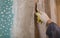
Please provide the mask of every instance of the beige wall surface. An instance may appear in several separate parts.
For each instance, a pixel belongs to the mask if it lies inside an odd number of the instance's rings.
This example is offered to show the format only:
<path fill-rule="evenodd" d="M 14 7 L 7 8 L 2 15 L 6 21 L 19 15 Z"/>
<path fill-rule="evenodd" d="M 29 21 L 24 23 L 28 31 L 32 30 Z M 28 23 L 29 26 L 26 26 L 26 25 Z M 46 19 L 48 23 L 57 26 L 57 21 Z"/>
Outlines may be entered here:
<path fill-rule="evenodd" d="M 14 22 L 15 22 L 12 28 L 12 38 L 34 38 L 34 0 L 15 0 L 17 1 L 13 0 L 15 1 L 14 4 L 15 4 L 14 7 L 15 8 L 14 11 L 15 9 L 14 15 L 15 13 L 15 17 Z M 16 4 L 16 2 L 17 2 L 17 3 Z"/>
<path fill-rule="evenodd" d="M 35 36 L 34 36 L 34 31 L 35 29 L 34 29 L 34 0 L 17 0 L 17 1 L 16 0 L 14 4 L 17 2 L 17 4 L 13 6 L 17 9 L 15 11 L 14 13 L 15 13 L 15 20 L 14 21 L 15 22 L 13 28 L 12 28 L 12 38 L 34 38 Z M 54 8 L 51 7 L 54 7 L 54 0 L 53 0 L 53 3 L 52 0 L 51 1 L 50 0 L 46 0 L 45 3 L 44 3 L 44 0 L 39 0 L 38 7 L 40 11 L 43 11 L 46 12 L 50 16 L 51 19 L 51 17 L 54 18 L 53 21 L 54 21 L 55 18 L 55 16 L 51 16 L 54 15 L 56 13 L 54 12 L 55 11 Z M 39 24 L 40 26 L 39 26 L 40 27 L 39 30 L 40 30 L 40 36 L 41 36 L 41 38 L 46 38 L 46 25 L 45 24 L 41 25 L 41 24 Z M 58 12 L 56 14 L 57 14 L 57 20 L 58 20 L 57 22 L 58 22 L 58 24 L 60 25 L 60 4 L 59 3 L 56 5 L 57 6 L 57 10 L 56 11 Z M 46 5 L 44 6 L 44 4 Z M 16 7 L 15 6 L 16 6 Z M 17 7 L 17 8 L 16 8 Z M 50 8 L 51 8 L 51 9 Z M 53 11 L 52 11 L 53 10 Z M 43 26 L 44 25 L 44 26 Z"/>
<path fill-rule="evenodd" d="M 57 10 L 56 8 L 57 14 L 57 23 L 60 27 L 60 0 L 56 0 L 56 6 Z"/>

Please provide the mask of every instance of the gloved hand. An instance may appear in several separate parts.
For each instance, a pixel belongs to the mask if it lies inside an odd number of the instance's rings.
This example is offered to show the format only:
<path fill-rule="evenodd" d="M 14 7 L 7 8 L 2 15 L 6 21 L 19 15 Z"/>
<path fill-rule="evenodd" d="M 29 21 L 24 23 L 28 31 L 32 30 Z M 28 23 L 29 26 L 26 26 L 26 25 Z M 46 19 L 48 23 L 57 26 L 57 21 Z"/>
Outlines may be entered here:
<path fill-rule="evenodd" d="M 47 23 L 48 19 L 49 21 L 50 19 L 47 14 L 41 11 L 40 12 L 40 19 L 45 23 Z"/>

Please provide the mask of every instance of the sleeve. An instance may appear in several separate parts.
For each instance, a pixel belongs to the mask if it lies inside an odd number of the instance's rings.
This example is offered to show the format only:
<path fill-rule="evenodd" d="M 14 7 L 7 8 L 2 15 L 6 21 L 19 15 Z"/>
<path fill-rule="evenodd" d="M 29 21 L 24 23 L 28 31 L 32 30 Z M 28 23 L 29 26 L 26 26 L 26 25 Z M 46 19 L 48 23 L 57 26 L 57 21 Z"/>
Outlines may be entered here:
<path fill-rule="evenodd" d="M 57 25 L 58 24 L 56 24 L 53 22 L 51 22 L 48 26 L 47 30 L 46 31 L 46 35 L 50 38 L 55 38 L 55 36 L 56 30 L 55 30 Z"/>

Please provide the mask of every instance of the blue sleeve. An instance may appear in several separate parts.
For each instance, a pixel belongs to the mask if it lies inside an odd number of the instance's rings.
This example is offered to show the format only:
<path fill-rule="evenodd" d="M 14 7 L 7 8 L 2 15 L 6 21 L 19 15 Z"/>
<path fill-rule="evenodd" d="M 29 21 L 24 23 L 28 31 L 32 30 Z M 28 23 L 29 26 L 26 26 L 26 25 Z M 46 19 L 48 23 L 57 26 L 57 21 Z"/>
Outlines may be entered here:
<path fill-rule="evenodd" d="M 56 26 L 58 25 L 53 22 L 51 22 L 48 26 L 46 33 L 49 38 L 55 38 L 56 30 Z"/>

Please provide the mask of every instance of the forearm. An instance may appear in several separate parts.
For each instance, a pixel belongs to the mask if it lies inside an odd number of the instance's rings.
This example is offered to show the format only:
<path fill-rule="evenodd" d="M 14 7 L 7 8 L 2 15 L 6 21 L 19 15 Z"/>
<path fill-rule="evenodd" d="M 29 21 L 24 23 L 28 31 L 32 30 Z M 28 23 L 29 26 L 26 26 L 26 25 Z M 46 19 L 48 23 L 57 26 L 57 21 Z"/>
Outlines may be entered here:
<path fill-rule="evenodd" d="M 52 22 L 50 18 L 47 22 L 47 24 L 50 24 Z"/>
<path fill-rule="evenodd" d="M 49 19 L 46 24 L 47 26 L 51 23 L 52 23 L 51 19 Z"/>

